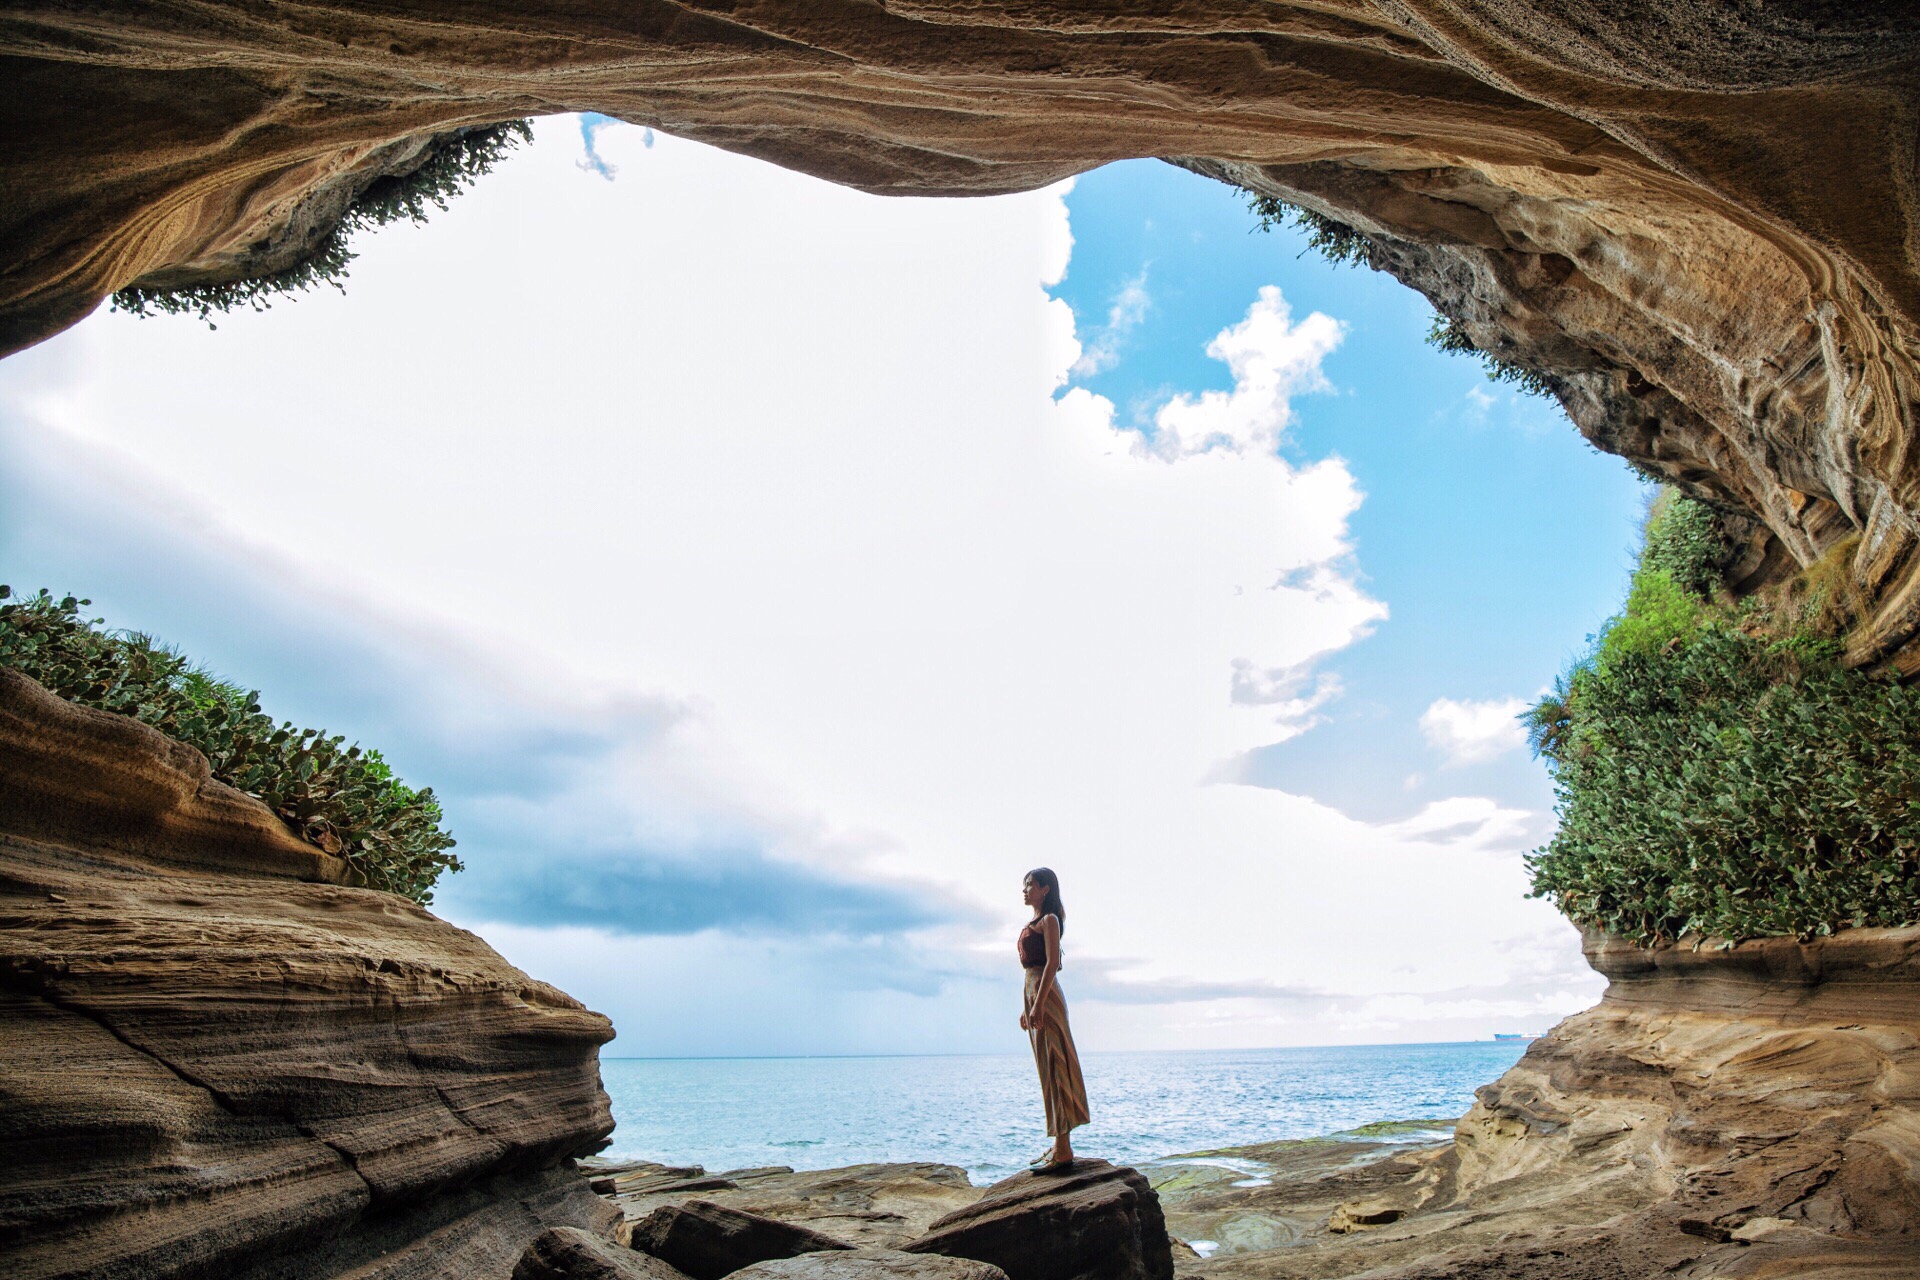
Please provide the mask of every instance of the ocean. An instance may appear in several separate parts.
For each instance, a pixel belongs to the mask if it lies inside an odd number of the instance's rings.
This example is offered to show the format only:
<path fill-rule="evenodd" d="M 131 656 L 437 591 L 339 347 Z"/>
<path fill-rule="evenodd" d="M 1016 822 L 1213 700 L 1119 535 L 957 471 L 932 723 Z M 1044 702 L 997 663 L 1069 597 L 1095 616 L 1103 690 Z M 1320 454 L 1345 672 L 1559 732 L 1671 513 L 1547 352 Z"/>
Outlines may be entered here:
<path fill-rule="evenodd" d="M 1032 1059 L 1012 1055 L 705 1059 L 602 1059 L 601 1070 L 618 1128 L 604 1157 L 702 1165 L 710 1171 L 777 1165 L 813 1170 L 869 1162 L 931 1161 L 963 1166 L 976 1184 L 990 1183 L 1021 1169 L 1047 1146 Z M 1490 1042 L 1210 1051 L 1084 1053 L 1081 1057 L 1094 1120 L 1074 1135 L 1076 1153 L 1132 1164 L 1181 1153 L 1327 1134 L 1378 1121 L 1456 1117 L 1471 1105 L 1475 1088 L 1494 1080 L 1522 1054 L 1524 1042 Z"/>

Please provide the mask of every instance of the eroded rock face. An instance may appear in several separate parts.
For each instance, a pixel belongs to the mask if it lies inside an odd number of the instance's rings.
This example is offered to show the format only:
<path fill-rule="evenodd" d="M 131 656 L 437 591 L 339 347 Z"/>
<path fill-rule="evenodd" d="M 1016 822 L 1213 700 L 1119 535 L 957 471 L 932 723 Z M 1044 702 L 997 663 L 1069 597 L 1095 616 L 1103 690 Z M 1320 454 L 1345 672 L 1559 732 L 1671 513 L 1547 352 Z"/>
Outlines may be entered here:
<path fill-rule="evenodd" d="M 529 1245 L 512 1272 L 511 1280 L 686 1280 L 683 1274 L 662 1262 L 595 1233 L 572 1227 L 555 1227 L 543 1233 Z"/>
<path fill-rule="evenodd" d="M 757 1264 L 734 1273 L 743 1280 L 1009 1280 L 1005 1272 L 988 1264 L 960 1259 L 911 1254 L 875 1248 L 836 1253 L 818 1254 Z"/>
<path fill-rule="evenodd" d="M 758 1263 L 825 1251 L 846 1251 L 851 1246 L 811 1228 L 726 1207 L 702 1200 L 694 1200 L 657 1209 L 630 1228 L 631 1247 L 660 1259 L 695 1280 L 716 1280 Z"/>
<path fill-rule="evenodd" d="M 1367 1275 L 1385 1280 L 1429 1280 L 1553 1275 L 1558 1280 L 1597 1280 L 1674 1274 L 1695 1277 L 1920 1276 L 1920 929 L 1852 931 L 1806 945 L 1780 938 L 1724 950 L 1639 949 L 1590 934 L 1588 956 L 1612 982 L 1601 1005 L 1561 1023 L 1500 1080 L 1481 1089 L 1453 1144 L 1343 1167 L 1306 1182 L 1276 1178 L 1274 1187 L 1201 1197 L 1178 1208 L 1223 1228 L 1242 1217 L 1288 1224 L 1294 1231 L 1267 1251 L 1221 1257 L 1192 1269 L 1198 1274 L 1239 1280 Z"/>
<path fill-rule="evenodd" d="M 732 1170 L 711 1174 L 699 1167 L 671 1168 L 642 1161 L 608 1167 L 589 1160 L 594 1188 L 613 1202 L 629 1220 L 642 1221 L 657 1209 L 685 1204 L 696 1199 L 778 1221 L 799 1224 L 856 1247 L 894 1248 L 925 1233 L 937 1218 L 976 1201 L 982 1194 L 959 1167 L 937 1163 L 865 1164 L 825 1170 L 798 1171 L 785 1167 Z"/>
<path fill-rule="evenodd" d="M 1171 1247 L 1159 1201 L 1146 1178 L 1134 1169 L 1084 1157 L 1058 1172 L 1017 1174 L 990 1187 L 980 1199 L 935 1221 L 926 1235 L 903 1246 L 904 1251 L 970 1259 L 994 1264 L 1014 1280 L 1173 1280 Z"/>
<path fill-rule="evenodd" d="M 377 174 L 406 168 L 435 134 L 522 115 L 590 108 L 879 192 L 964 194 L 1021 190 L 1122 157 L 1166 156 L 1338 218 L 1373 237 L 1375 263 L 1428 295 L 1484 348 L 1549 374 L 1578 427 L 1597 444 L 1754 516 L 1754 538 L 1739 576 L 1759 586 L 1861 534 L 1851 563 L 1869 612 L 1853 656 L 1920 672 L 1920 468 L 1914 451 L 1920 351 L 1920 26 L 1905 3 L 1728 5 L 1710 0 L 1602 8 L 1569 0 L 1197 0 L 1183 4 L 771 1 L 751 3 L 320 3 L 256 12 L 165 1 L 110 13 L 51 3 L 12 5 L 0 17 L 5 153 L 0 164 L 0 350 L 16 349 L 72 323 L 121 285 L 227 281 L 286 264 Z"/>
<path fill-rule="evenodd" d="M 200 756 L 123 717 L 72 707 L 16 673 L 0 671 L 0 1201 L 0 1230 L 11 1280 L 195 1277 L 504 1277 L 530 1241 L 552 1224 L 606 1230 L 615 1218 L 568 1159 L 598 1149 L 613 1124 L 597 1073 L 597 1048 L 612 1035 L 606 1019 L 511 967 L 481 941 L 398 896 L 336 884 L 344 868 L 293 840 L 262 805 L 209 780 Z"/>

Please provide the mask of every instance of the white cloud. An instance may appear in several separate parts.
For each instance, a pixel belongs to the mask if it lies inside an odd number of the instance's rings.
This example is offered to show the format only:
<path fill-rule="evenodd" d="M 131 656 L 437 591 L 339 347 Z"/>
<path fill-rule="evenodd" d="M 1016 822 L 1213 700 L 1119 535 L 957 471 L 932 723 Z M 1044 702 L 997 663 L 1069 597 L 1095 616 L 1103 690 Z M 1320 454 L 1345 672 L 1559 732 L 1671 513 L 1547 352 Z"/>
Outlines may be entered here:
<path fill-rule="evenodd" d="M 103 314 L 0 367 L 0 406 L 30 430 L 125 469 L 191 513 L 188 525 L 256 552 L 288 581 L 431 654 L 448 637 L 586 705 L 652 699 L 690 710 L 677 739 L 569 774 L 552 799 L 505 798 L 525 831 L 570 841 L 595 814 L 632 832 L 747 831 L 803 872 L 944 889 L 987 929 L 962 924 L 906 938 L 929 992 L 856 998 L 861 964 L 901 962 L 825 934 L 728 951 L 724 929 L 683 954 L 740 957 L 721 994 L 777 963 L 782 997 L 749 1006 L 693 997 L 701 964 L 655 972 L 672 945 L 525 925 L 499 934 L 515 960 L 611 1013 L 648 1052 L 923 1048 L 1020 1046 L 1005 1008 L 1019 979 L 1007 959 L 1021 872 L 1042 862 L 1061 871 L 1073 917 L 1069 962 L 1145 956 L 1124 978 L 1170 991 L 1322 988 L 1355 996 L 1464 987 L 1504 971 L 1500 940 L 1556 920 L 1526 889 L 1494 812 L 1459 810 L 1400 830 L 1366 826 L 1295 795 L 1206 781 L 1221 762 L 1308 724 L 1339 688 L 1321 667 L 1387 615 L 1357 582 L 1347 524 L 1363 496 L 1341 460 L 1294 465 L 1273 452 L 1341 329 L 1323 314 L 1296 321 L 1271 288 L 1208 348 L 1233 371 L 1233 391 L 1177 396 L 1159 410 L 1157 452 L 1084 388 L 1054 397 L 1080 354 L 1069 309 L 1042 289 L 1065 271 L 1072 242 L 1062 188 L 965 202 L 868 197 L 675 139 L 612 124 L 593 137 L 619 182 L 582 174 L 577 121 L 540 120 L 536 142 L 429 225 L 366 237 L 345 297 L 327 291 L 204 326 Z M 1221 1020 L 1222 1002 L 1087 1002 L 1078 1011 L 1088 1048 L 1272 1044 L 1340 1038 L 1297 1011 Z M 248 673 L 269 692 L 302 661 L 291 644 L 283 671 Z M 424 700 L 392 716 L 457 717 Z M 736 1020 L 674 1033 L 676 1018 Z M 806 1019 L 831 1004 L 831 1036 Z"/>
<path fill-rule="evenodd" d="M 1090 339 L 1070 370 L 1071 376 L 1078 378 L 1093 376 L 1113 367 L 1119 362 L 1122 345 L 1135 328 L 1143 321 L 1150 306 L 1150 298 L 1146 288 L 1147 270 L 1144 266 L 1137 275 L 1124 282 L 1113 298 L 1104 324 Z"/>
<path fill-rule="evenodd" d="M 1292 419 L 1291 399 L 1296 394 L 1329 389 L 1320 362 L 1338 346 L 1345 332 L 1342 323 L 1317 311 L 1296 323 L 1278 286 L 1263 286 L 1242 321 L 1218 334 L 1207 349 L 1208 354 L 1227 363 L 1236 383 L 1230 392 L 1211 391 L 1176 396 L 1156 413 L 1152 449 L 1162 457 L 1175 458 L 1221 449 L 1246 453 L 1271 452 Z"/>
<path fill-rule="evenodd" d="M 1428 742 L 1443 754 L 1450 765 L 1463 765 L 1488 761 L 1524 745 L 1524 730 L 1517 717 L 1529 706 L 1525 699 L 1459 700 L 1442 697 L 1434 701 L 1421 716 L 1420 727 Z"/>

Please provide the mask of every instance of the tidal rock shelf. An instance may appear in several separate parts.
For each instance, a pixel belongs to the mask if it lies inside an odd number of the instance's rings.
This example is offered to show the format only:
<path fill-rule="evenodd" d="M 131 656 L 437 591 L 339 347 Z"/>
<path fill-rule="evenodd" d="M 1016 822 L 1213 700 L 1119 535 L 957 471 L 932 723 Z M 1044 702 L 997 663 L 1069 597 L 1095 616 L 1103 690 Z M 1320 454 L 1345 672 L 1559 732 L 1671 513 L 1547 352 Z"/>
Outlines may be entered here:
<path fill-rule="evenodd" d="M 73 707 L 16 673 L 0 669 L 0 1245 L 8 1280 L 305 1277 L 403 1278 L 506 1276 L 528 1243 L 552 1224 L 605 1229 L 615 1218 L 570 1160 L 600 1148 L 613 1125 L 597 1071 L 597 1050 L 612 1034 L 607 1020 L 509 965 L 478 938 L 393 895 L 344 885 L 345 867 L 294 839 L 265 807 L 207 778 L 205 758 L 124 717 Z"/>
<path fill-rule="evenodd" d="M 936 1164 L 872 1164 L 806 1173 L 783 1167 L 736 1170 L 710 1176 L 700 1168 L 671 1168 L 646 1162 L 589 1163 L 595 1190 L 608 1197 L 626 1219 L 613 1236 L 691 1280 L 766 1275 L 808 1280 L 1058 1280 L 1173 1280 L 1172 1250 L 1158 1198 L 1140 1171 L 1095 1159 L 1080 1159 L 1064 1169 L 1015 1175 L 984 1189 L 972 1187 L 962 1169 Z"/>
<path fill-rule="evenodd" d="M 801 1225 L 857 1247 L 896 1248 L 926 1233 L 936 1219 L 977 1202 L 983 1193 L 958 1166 L 934 1163 L 865 1164 L 819 1171 L 798 1171 L 782 1166 L 709 1173 L 699 1166 L 667 1166 L 645 1161 L 613 1162 L 590 1159 L 581 1162 L 598 1190 L 632 1222 L 644 1220 L 658 1210 L 698 1201 L 766 1218 Z"/>
<path fill-rule="evenodd" d="M 1175 1230 L 1205 1228 L 1224 1243 L 1263 1245 L 1186 1266 L 1193 1274 L 1242 1280 L 1366 1275 L 1377 1280 L 1430 1280 L 1551 1275 L 1560 1280 L 1660 1277 L 1920 1277 L 1920 929 L 1854 931 L 1808 944 L 1777 938 L 1723 949 L 1675 947 L 1647 950 L 1589 934 L 1587 957 L 1611 982 L 1602 1004 L 1559 1024 L 1498 1081 L 1483 1087 L 1451 1140 L 1375 1158 L 1352 1144 L 1277 1144 L 1240 1153 L 1275 1166 L 1267 1187 L 1161 1186 Z"/>

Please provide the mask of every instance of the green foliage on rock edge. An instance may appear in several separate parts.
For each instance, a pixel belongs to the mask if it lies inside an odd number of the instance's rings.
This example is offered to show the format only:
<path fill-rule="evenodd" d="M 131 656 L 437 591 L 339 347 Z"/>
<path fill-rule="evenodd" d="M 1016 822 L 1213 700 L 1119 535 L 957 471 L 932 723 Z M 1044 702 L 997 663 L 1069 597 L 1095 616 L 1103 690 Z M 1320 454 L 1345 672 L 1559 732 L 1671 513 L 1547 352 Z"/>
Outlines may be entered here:
<path fill-rule="evenodd" d="M 1570 918 L 1644 945 L 1687 937 L 1820 936 L 1842 928 L 1920 924 L 1920 690 L 1844 666 L 1840 639 L 1815 627 L 1821 611 L 1763 600 L 1739 605 L 1713 596 L 1726 555 L 1711 508 L 1670 493 L 1655 510 L 1626 608 L 1602 630 L 1595 648 L 1526 717 L 1530 740 L 1554 776 L 1560 827 L 1550 843 L 1527 857 L 1535 896 L 1548 896 Z"/>
<path fill-rule="evenodd" d="M 1359 265 L 1374 268 L 1371 243 L 1366 234 L 1345 223 L 1272 196 L 1250 192 L 1249 210 L 1257 216 L 1260 231 L 1290 226 L 1306 235 L 1308 247 L 1334 265 Z M 1425 341 L 1444 352 L 1478 356 L 1490 380 L 1509 384 L 1524 393 L 1552 398 L 1555 390 L 1545 374 L 1500 358 L 1478 347 L 1457 320 L 1435 313 Z"/>
<path fill-rule="evenodd" d="M 1335 265 L 1355 265 L 1370 266 L 1371 243 L 1365 235 L 1349 225 L 1275 197 L 1250 193 L 1249 209 L 1259 218 L 1259 230 L 1269 231 L 1277 227 L 1290 226 L 1306 234 L 1308 247 Z"/>
<path fill-rule="evenodd" d="M 396 777 L 378 752 L 344 744 L 342 736 L 275 723 L 261 712 L 256 693 L 220 679 L 143 634 L 103 631 L 100 619 L 83 619 L 78 610 L 91 602 L 45 591 L 13 601 L 9 587 L 0 590 L 0 664 L 20 671 L 59 696 L 88 707 L 128 715 L 204 753 L 215 778 L 263 801 L 306 841 L 343 858 L 372 886 L 427 904 L 439 875 L 462 867 L 450 850 L 455 840 L 441 828 L 442 812 L 430 789 L 413 790 Z"/>
<path fill-rule="evenodd" d="M 1478 357 L 1489 379 L 1511 385 L 1525 394 L 1553 398 L 1554 388 L 1547 376 L 1535 370 L 1500 358 L 1476 345 L 1457 320 L 1435 313 L 1425 341 L 1442 351 L 1455 354 L 1468 354 Z"/>
<path fill-rule="evenodd" d="M 326 283 L 343 292 L 349 265 L 356 257 L 347 246 L 353 234 L 402 221 L 425 223 L 433 210 L 445 210 L 450 202 L 520 143 L 531 141 L 531 121 L 518 120 L 487 127 L 454 131 L 436 144 L 421 165 L 408 173 L 380 177 L 352 201 L 338 222 L 306 258 L 287 269 L 261 277 L 175 289 L 128 287 L 112 295 L 112 309 L 145 317 L 157 314 L 194 314 L 215 329 L 211 316 L 244 307 L 265 311 L 275 300 Z"/>

